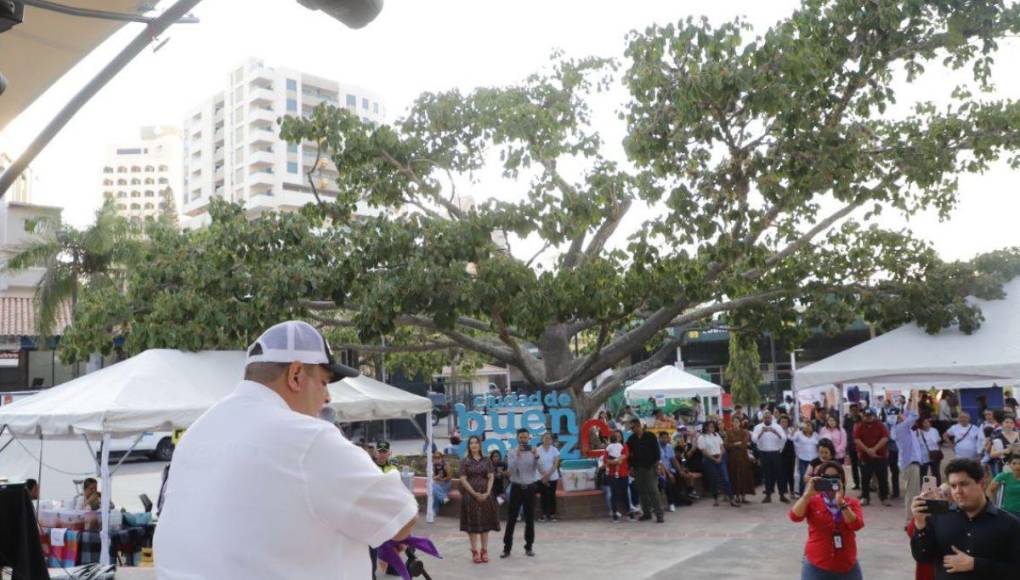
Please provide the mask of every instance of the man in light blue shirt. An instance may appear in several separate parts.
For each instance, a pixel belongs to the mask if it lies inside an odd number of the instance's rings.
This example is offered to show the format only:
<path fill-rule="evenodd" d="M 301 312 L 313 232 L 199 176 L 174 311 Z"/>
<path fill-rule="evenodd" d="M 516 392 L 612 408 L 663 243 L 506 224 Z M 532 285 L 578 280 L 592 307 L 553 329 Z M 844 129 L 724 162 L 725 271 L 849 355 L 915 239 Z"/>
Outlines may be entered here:
<path fill-rule="evenodd" d="M 891 436 L 898 448 L 898 464 L 902 480 L 902 488 L 904 504 L 907 518 L 912 517 L 911 505 L 915 496 L 920 495 L 921 477 L 920 472 L 922 461 L 921 451 L 918 447 L 917 440 L 913 427 L 918 419 L 917 404 L 912 393 L 904 413 L 897 416 L 897 423 L 891 430 Z"/>

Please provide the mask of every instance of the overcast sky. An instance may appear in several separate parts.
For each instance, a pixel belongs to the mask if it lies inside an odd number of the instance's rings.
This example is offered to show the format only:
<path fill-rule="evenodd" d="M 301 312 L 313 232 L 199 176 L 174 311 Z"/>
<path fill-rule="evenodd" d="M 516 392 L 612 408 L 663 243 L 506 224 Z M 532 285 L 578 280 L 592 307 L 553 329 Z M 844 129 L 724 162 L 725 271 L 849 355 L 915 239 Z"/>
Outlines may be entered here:
<path fill-rule="evenodd" d="M 35 202 L 64 206 L 64 218 L 77 225 L 88 224 L 102 197 L 98 186 L 104 145 L 135 137 L 140 125 L 179 124 L 187 110 L 222 87 L 229 70 L 250 55 L 263 58 L 269 66 L 282 65 L 372 89 L 384 98 L 393 121 L 421 91 L 509 84 L 545 66 L 551 51 L 558 47 L 575 56 L 595 55 L 621 57 L 627 32 L 655 23 L 675 22 L 689 15 L 705 15 L 717 23 L 742 14 L 761 32 L 800 3 L 790 0 L 715 0 L 707 3 L 676 0 L 517 0 L 513 2 L 482 0 L 387 0 L 382 15 L 365 29 L 354 32 L 321 13 L 307 11 L 294 0 L 206 0 L 194 11 L 202 23 L 174 26 L 169 43 L 156 53 L 146 50 L 82 110 L 32 165 L 38 179 Z M 913 219 L 909 226 L 921 236 L 932 241 L 946 259 L 958 259 L 1005 246 L 1020 245 L 1020 203 L 1016 194 L 1016 174 L 1002 166 L 984 175 L 962 179 L 960 204 L 949 223 L 940 223 L 931 215 Z M 4 130 L 3 146 L 15 154 L 33 137 L 38 128 L 139 29 L 131 24 L 98 49 Z M 1012 97 L 1020 94 L 1020 77 L 1009 72 L 1020 57 L 1020 45 L 1009 42 L 1000 58 L 998 95 Z M 955 82 L 940 72 L 905 90 L 900 103 L 947 94 Z M 513 185 L 484 183 L 473 192 L 476 198 L 504 195 Z M 613 140 L 623 135 L 621 126 L 606 126 L 605 135 Z"/>

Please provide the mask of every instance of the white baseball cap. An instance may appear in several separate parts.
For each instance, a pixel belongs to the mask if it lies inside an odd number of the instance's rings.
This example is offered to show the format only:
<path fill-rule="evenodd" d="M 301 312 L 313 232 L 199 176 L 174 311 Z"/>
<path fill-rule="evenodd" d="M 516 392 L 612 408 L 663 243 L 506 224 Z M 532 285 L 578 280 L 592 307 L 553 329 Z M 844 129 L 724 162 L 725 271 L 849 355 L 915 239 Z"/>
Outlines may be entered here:
<path fill-rule="evenodd" d="M 305 322 L 293 320 L 277 324 L 268 329 L 248 348 L 246 364 L 263 362 L 282 363 L 299 362 L 305 364 L 325 366 L 332 373 L 334 380 L 357 376 L 361 373 L 356 369 L 336 362 L 327 342 L 317 329 Z"/>

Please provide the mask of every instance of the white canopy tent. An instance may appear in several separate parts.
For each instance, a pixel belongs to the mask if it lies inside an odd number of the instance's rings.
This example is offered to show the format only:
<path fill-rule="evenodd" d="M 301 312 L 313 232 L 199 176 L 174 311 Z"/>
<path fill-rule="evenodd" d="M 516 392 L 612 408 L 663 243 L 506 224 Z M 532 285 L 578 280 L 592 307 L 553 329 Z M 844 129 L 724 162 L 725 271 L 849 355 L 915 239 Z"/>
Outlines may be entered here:
<path fill-rule="evenodd" d="M 244 351 L 210 351 L 194 353 L 163 349 L 151 349 L 131 358 L 0 408 L 0 428 L 14 437 L 40 439 L 82 439 L 102 442 L 97 471 L 102 484 L 103 542 L 101 556 L 105 562 L 109 555 L 108 514 L 111 494 L 109 460 L 110 440 L 114 437 L 135 436 L 147 431 L 167 431 L 187 428 L 210 407 L 232 392 L 243 375 L 245 355 Z M 366 377 L 358 377 L 331 384 L 329 390 L 340 422 L 406 418 L 431 411 L 431 401 Z M 431 522 L 431 485 L 428 485 L 428 517 Z M 427 438 L 431 443 L 432 421 L 426 420 Z M 431 481 L 431 454 L 428 452 L 428 481 Z"/>
<path fill-rule="evenodd" d="M 671 365 L 666 365 L 651 373 L 625 389 L 625 399 L 631 402 L 638 402 L 653 398 L 694 399 L 700 399 L 704 412 L 709 415 L 709 408 L 706 403 L 714 397 L 721 401 L 723 391 L 722 387 Z"/>
<path fill-rule="evenodd" d="M 961 388 L 986 387 L 990 382 L 1020 380 L 1020 277 L 1004 285 L 1005 298 L 1001 300 L 983 300 L 972 298 L 968 301 L 981 309 L 985 320 L 977 331 L 969 335 L 954 327 L 947 328 L 932 336 L 913 322 L 796 371 L 794 378 L 794 397 L 799 390 L 822 385 L 836 385 L 842 393 L 843 386 L 853 384 L 883 386 L 914 384 L 957 389 Z"/>

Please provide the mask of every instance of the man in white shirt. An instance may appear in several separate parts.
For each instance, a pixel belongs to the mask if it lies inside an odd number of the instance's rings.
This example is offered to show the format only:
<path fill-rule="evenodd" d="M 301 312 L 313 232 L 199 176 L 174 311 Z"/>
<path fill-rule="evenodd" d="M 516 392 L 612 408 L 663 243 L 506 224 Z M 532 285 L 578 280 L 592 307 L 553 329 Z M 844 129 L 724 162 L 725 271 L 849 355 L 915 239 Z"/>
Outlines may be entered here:
<path fill-rule="evenodd" d="M 325 341 L 315 329 L 304 322 L 290 321 L 271 327 L 249 347 L 244 379 L 233 393 L 209 409 L 187 431 L 176 450 L 169 474 L 164 508 L 154 540 L 159 580 L 208 580 L 217 578 L 332 580 L 371 579 L 369 547 L 406 537 L 415 523 L 418 505 L 396 473 L 382 473 L 365 452 L 348 441 L 333 425 L 315 417 L 329 399 L 327 385 L 331 380 L 357 375 L 357 371 L 335 363 Z"/>
<path fill-rule="evenodd" d="M 790 502 L 785 495 L 788 493 L 786 479 L 781 477 L 782 465 L 781 453 L 787 440 L 787 436 L 782 427 L 774 423 L 772 412 L 765 411 L 762 416 L 762 422 L 755 426 L 752 432 L 752 442 L 758 447 L 765 483 L 765 497 L 762 503 L 771 503 L 773 494 L 778 484 L 780 501 L 784 503 Z"/>
<path fill-rule="evenodd" d="M 961 411 L 958 417 L 958 423 L 949 428 L 943 436 L 944 442 L 953 444 L 956 457 L 976 460 L 980 459 L 985 440 L 983 430 L 970 422 L 970 417 L 967 412 Z"/>

